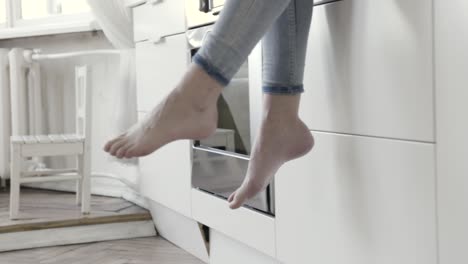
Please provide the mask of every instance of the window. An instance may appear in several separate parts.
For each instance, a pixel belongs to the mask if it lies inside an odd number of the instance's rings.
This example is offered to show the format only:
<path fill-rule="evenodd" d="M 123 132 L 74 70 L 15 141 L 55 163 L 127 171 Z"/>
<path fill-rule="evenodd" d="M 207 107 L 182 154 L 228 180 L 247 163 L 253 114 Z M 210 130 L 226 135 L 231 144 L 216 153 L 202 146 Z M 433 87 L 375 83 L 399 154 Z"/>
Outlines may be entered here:
<path fill-rule="evenodd" d="M 77 14 L 84 13 L 88 13 L 90 10 L 86 0 L 21 0 L 21 12 L 18 12 L 21 18 L 26 20 L 31 19 L 44 18 L 52 16 Z"/>
<path fill-rule="evenodd" d="M 6 1 L 7 0 L 0 0 L 0 25 L 4 26 L 6 24 L 7 20 L 6 2 Z"/>
<path fill-rule="evenodd" d="M 0 29 L 0 39 L 6 38 L 30 36 L 85 31 L 96 29 L 94 22 L 94 18 L 91 13 L 91 9 L 86 0 L 0 0 Z"/>

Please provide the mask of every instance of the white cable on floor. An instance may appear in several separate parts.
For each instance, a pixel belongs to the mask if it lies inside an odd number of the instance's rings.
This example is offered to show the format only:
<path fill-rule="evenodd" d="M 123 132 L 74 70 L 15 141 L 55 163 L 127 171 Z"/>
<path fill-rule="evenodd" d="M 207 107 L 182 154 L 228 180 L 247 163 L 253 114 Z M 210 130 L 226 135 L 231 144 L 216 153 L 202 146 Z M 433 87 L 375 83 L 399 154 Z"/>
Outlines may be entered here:
<path fill-rule="evenodd" d="M 138 186 L 135 184 L 129 181 L 128 180 L 115 175 L 114 174 L 97 172 L 92 172 L 91 175 L 91 177 L 96 178 L 107 178 L 114 179 L 118 180 L 128 187 L 135 191 L 139 190 L 138 189 Z"/>

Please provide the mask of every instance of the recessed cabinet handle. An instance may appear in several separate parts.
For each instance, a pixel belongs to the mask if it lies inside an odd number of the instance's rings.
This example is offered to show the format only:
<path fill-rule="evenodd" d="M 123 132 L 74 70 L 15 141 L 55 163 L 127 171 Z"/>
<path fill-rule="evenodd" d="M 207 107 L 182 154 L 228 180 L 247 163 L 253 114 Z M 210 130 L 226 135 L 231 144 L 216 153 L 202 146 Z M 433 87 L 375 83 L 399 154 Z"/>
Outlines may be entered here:
<path fill-rule="evenodd" d="M 163 0 L 149 0 L 146 2 L 150 5 L 154 5 L 159 4 L 163 2 Z"/>
<path fill-rule="evenodd" d="M 156 44 L 160 44 L 160 43 L 164 42 L 165 38 L 169 35 L 163 35 L 165 36 L 160 36 L 150 39 L 150 42 L 156 45 Z"/>

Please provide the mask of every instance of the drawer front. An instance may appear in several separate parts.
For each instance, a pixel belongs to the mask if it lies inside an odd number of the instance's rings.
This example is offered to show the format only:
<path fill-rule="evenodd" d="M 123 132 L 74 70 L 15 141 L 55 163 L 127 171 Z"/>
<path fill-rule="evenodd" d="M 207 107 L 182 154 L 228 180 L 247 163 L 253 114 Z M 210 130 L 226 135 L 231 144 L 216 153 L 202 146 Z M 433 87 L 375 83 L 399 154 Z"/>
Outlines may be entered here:
<path fill-rule="evenodd" d="M 235 210 L 230 209 L 227 201 L 199 190 L 193 188 L 192 193 L 192 209 L 193 219 L 215 230 L 225 234 L 230 237 L 239 241 L 244 244 L 269 256 L 276 257 L 275 240 L 275 219 L 262 213 L 242 207 Z"/>
<path fill-rule="evenodd" d="M 158 43 L 153 43 L 149 41 L 140 42 L 136 44 L 137 96 L 138 110 L 149 112 L 175 87 L 182 77 L 188 66 L 189 56 L 186 43 L 185 34 L 178 34 L 180 35 L 171 36 Z"/>
<path fill-rule="evenodd" d="M 184 0 L 161 0 L 159 1 L 149 1 L 145 4 L 138 6 L 133 9 L 134 27 L 134 40 L 137 42 L 147 40 L 157 40 L 161 37 L 181 33 L 185 31 L 185 23 Z"/>
<path fill-rule="evenodd" d="M 420 0 L 406 1 L 367 0 L 357 1 L 345 0 L 316 7 L 310 33 L 304 83 L 306 91 L 302 97 L 300 114 L 312 130 L 325 131 L 434 142 L 434 124 L 432 52 L 432 1 Z"/>
<path fill-rule="evenodd" d="M 314 149 L 305 157 L 285 164 L 276 175 L 276 221 L 278 258 L 285 263 L 310 263 L 333 264 L 339 263 L 356 264 L 423 264 L 436 264 L 436 232 L 434 144 L 325 133 L 314 132 L 316 143 Z"/>

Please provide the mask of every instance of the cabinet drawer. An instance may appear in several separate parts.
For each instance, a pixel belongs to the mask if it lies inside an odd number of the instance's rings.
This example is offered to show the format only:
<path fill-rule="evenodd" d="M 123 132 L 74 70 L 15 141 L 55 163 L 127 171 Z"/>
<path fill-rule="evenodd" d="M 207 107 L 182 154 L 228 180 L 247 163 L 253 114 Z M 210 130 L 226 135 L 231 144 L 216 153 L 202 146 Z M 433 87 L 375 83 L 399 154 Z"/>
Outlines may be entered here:
<path fill-rule="evenodd" d="M 300 112 L 310 129 L 316 130 L 434 142 L 433 72 L 432 15 L 432 2 L 424 0 L 403 1 L 369 0 L 356 1 L 345 0 L 316 7 L 310 33 L 304 83 L 306 91 L 303 95 Z"/>
<path fill-rule="evenodd" d="M 252 210 L 242 207 L 235 210 L 230 209 L 227 201 L 199 190 L 193 188 L 192 193 L 192 215 L 195 220 L 247 245 L 269 256 L 276 257 L 275 242 L 275 220 L 274 218 Z"/>
<path fill-rule="evenodd" d="M 285 263 L 310 263 L 333 264 L 339 263 L 356 264 L 414 264 L 418 263 L 436 264 L 436 233 L 434 144 L 325 133 L 314 132 L 316 147 L 304 157 L 285 164 L 276 175 L 276 221 L 278 258 Z"/>
<path fill-rule="evenodd" d="M 136 42 L 146 40 L 150 40 L 155 41 L 164 36 L 185 32 L 185 26 L 184 0 L 162 0 L 158 1 L 150 0 L 145 4 L 138 6 L 133 9 L 134 27 L 134 39 Z"/>
<path fill-rule="evenodd" d="M 186 43 L 185 34 L 178 34 L 180 35 L 171 36 L 158 43 L 153 43 L 149 41 L 140 42 L 136 44 L 136 54 L 137 98 L 138 110 L 148 112 L 152 110 L 156 104 L 160 102 L 178 83 L 187 69 L 189 57 Z"/>

